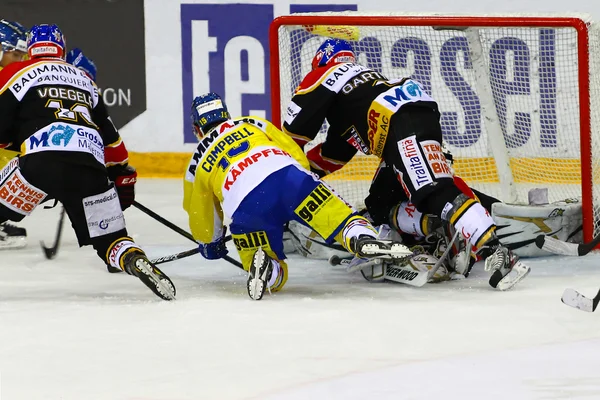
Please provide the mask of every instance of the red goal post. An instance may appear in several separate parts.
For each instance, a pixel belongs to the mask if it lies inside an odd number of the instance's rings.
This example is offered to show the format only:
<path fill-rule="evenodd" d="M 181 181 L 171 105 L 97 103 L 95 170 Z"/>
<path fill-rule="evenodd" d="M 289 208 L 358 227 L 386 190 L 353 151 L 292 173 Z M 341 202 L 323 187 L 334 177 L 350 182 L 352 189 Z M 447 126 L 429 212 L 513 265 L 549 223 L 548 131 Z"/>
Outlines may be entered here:
<path fill-rule="evenodd" d="M 599 233 L 600 193 L 594 186 L 600 179 L 600 41 L 597 28 L 588 16 L 464 16 L 373 14 L 344 12 L 287 15 L 276 18 L 270 26 L 270 65 L 272 116 L 273 123 L 281 127 L 281 118 L 297 84 L 308 71 L 316 48 L 328 35 L 351 40 L 358 54 L 358 62 L 378 69 L 389 78 L 409 76 L 421 81 L 440 106 L 445 141 L 455 158 L 455 170 L 472 186 L 508 202 L 526 204 L 529 188 L 548 187 L 550 201 L 582 198 L 584 241 Z M 368 184 L 377 164 L 375 157 L 357 155 L 351 162 L 331 177 L 330 183 L 350 202 L 358 206 L 367 194 Z"/>

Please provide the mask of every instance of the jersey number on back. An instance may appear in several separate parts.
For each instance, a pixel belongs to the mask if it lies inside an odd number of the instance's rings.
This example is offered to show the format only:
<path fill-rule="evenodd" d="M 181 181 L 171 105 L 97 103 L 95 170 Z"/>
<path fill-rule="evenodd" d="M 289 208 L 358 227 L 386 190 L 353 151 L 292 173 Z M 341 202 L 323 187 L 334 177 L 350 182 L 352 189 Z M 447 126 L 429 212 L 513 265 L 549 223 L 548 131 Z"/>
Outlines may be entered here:
<path fill-rule="evenodd" d="M 68 109 L 63 107 L 62 100 L 56 99 L 51 99 L 46 103 L 46 107 L 51 108 L 57 109 L 55 116 L 57 119 L 70 121 L 73 122 L 83 122 L 87 125 L 98 129 L 97 125 L 93 122 L 90 113 L 89 108 L 84 104 L 80 103 L 76 103 Z"/>
<path fill-rule="evenodd" d="M 218 166 L 224 171 L 226 171 L 230 164 L 229 158 L 233 158 L 239 155 L 249 151 L 250 147 L 249 141 L 241 141 L 237 146 L 230 148 L 226 153 L 218 162 Z"/>

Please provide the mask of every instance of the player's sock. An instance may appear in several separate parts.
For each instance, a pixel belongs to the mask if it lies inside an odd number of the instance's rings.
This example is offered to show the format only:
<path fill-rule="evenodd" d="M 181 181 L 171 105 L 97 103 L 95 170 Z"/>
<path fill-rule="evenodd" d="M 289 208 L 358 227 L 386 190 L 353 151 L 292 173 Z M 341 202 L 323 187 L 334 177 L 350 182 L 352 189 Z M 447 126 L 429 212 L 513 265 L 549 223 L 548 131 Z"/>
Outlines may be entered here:
<path fill-rule="evenodd" d="M 0 224 L 0 249 L 16 249 L 25 247 L 27 243 L 27 236 L 26 229 L 5 222 Z"/>
<path fill-rule="evenodd" d="M 168 276 L 150 262 L 142 249 L 137 246 L 130 238 L 126 237 L 115 241 L 109 248 L 107 255 L 107 262 L 114 268 L 120 268 L 127 273 L 137 277 L 151 290 L 159 297 L 165 300 L 174 300 L 176 293 L 175 286 Z"/>

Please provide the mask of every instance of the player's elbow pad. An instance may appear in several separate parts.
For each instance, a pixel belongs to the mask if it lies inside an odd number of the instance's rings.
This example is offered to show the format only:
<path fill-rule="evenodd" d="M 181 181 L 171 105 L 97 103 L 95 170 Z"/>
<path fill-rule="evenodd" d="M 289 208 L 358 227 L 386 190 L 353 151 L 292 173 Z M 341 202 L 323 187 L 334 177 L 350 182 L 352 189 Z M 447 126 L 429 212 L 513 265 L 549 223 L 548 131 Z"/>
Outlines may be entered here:
<path fill-rule="evenodd" d="M 311 167 L 311 171 L 315 172 L 321 177 L 332 173 L 343 167 L 343 165 L 346 163 L 342 161 L 338 161 L 331 159 L 327 159 L 322 156 L 321 149 L 322 144 L 319 144 L 307 152 L 307 157 L 310 163 Z"/>

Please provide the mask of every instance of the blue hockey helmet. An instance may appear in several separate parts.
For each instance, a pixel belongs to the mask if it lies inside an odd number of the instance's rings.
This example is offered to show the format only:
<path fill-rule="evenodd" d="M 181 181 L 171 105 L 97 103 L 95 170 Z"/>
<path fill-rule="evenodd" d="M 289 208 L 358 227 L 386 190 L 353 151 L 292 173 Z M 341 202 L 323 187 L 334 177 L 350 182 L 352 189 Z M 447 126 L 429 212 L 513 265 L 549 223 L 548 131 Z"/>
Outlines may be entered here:
<path fill-rule="evenodd" d="M 57 25 L 41 24 L 32 27 L 27 36 L 27 45 L 28 53 L 30 58 L 45 57 L 55 57 L 64 59 L 66 51 L 66 44 L 64 36 Z"/>
<path fill-rule="evenodd" d="M 26 37 L 27 29 L 19 23 L 1 19 L 0 22 L 0 52 L 19 51 L 25 53 L 27 53 Z"/>
<path fill-rule="evenodd" d="M 80 69 L 84 72 L 96 83 L 96 79 L 97 69 L 95 63 L 90 59 L 84 55 L 82 51 L 78 48 L 74 48 L 68 52 L 66 58 L 66 62 L 67 62 Z"/>
<path fill-rule="evenodd" d="M 200 139 L 208 133 L 214 127 L 221 123 L 231 119 L 225 103 L 218 94 L 212 92 L 204 95 L 198 96 L 193 100 L 191 110 L 191 117 L 196 136 Z"/>
<path fill-rule="evenodd" d="M 333 39 L 331 38 L 324 41 L 318 49 L 312 61 L 312 69 L 315 70 L 316 68 L 325 66 L 331 64 L 346 62 L 355 62 L 356 58 L 352 47 L 349 42 L 341 39 Z"/>

